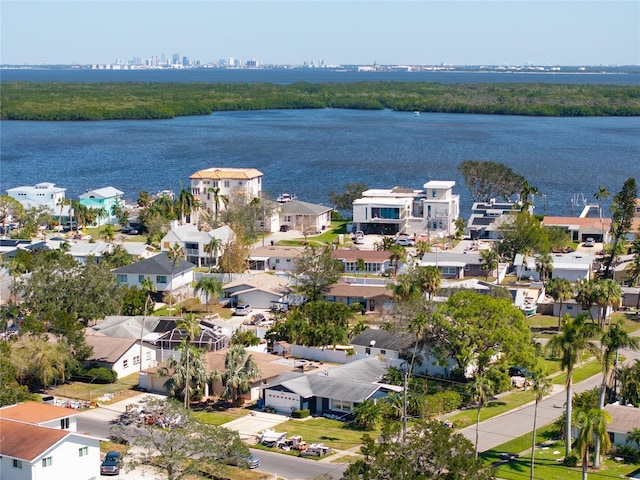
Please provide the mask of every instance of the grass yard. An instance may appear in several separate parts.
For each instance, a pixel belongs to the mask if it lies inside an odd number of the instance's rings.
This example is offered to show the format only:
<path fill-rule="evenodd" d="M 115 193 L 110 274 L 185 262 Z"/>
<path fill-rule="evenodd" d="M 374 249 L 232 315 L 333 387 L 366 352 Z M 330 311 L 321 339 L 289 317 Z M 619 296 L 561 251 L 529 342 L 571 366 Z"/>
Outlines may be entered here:
<path fill-rule="evenodd" d="M 68 398 L 89 401 L 97 401 L 103 404 L 109 404 L 139 395 L 140 391 L 133 389 L 139 385 L 139 375 L 136 373 L 120 379 L 117 383 L 107 384 L 92 384 L 81 382 L 70 382 L 50 388 L 48 391 L 53 395 Z M 99 399 L 108 394 L 113 394 L 113 399 Z"/>
<path fill-rule="evenodd" d="M 592 376 L 600 373 L 601 368 L 600 363 L 593 359 L 574 370 L 573 376 L 572 383 L 575 384 Z M 552 381 L 553 384 L 562 385 L 566 384 L 566 372 L 564 372 L 559 375 L 553 378 Z"/>
<path fill-rule="evenodd" d="M 376 438 L 382 433 L 378 429 L 369 431 L 357 430 L 352 428 L 347 424 L 341 421 L 324 418 L 312 418 L 314 419 L 301 420 L 291 419 L 272 428 L 280 432 L 287 432 L 288 437 L 299 435 L 308 443 L 323 443 L 328 446 L 335 449 L 344 450 L 360 445 L 363 434 L 367 433 Z"/>
<path fill-rule="evenodd" d="M 231 408 L 219 411 L 194 411 L 193 415 L 195 419 L 206 424 L 218 426 L 243 417 L 249 414 L 250 410 L 242 408 Z"/>
<path fill-rule="evenodd" d="M 349 221 L 343 220 L 341 221 L 333 221 L 328 229 L 320 235 L 311 235 L 306 238 L 302 237 L 291 240 L 282 240 L 277 242 L 277 245 L 282 246 L 300 246 L 306 243 L 313 245 L 319 245 L 335 243 L 337 242 L 339 234 L 347 234 L 346 229 L 346 225 Z"/>
<path fill-rule="evenodd" d="M 556 441 L 536 450 L 534 474 L 534 478 L 548 480 L 578 480 L 582 478 L 581 467 L 570 468 L 557 461 L 564 457 L 564 442 Z M 531 455 L 529 452 L 516 460 L 496 465 L 495 473 L 498 478 L 512 480 L 519 480 L 529 477 Z M 499 455 L 504 452 L 515 453 L 523 452 L 531 447 L 531 432 L 481 454 L 481 458 L 489 465 L 494 464 L 499 461 Z M 608 458 L 603 462 L 601 470 L 589 474 L 594 478 L 626 478 L 631 474 L 638 470 L 639 465 L 633 465 L 616 462 Z M 538 430 L 536 436 L 536 443 L 539 444 L 546 441 L 550 441 L 552 426 L 548 425 Z"/>
<path fill-rule="evenodd" d="M 486 406 L 481 409 L 480 420 L 483 421 L 501 414 L 526 404 L 535 400 L 535 394 L 530 390 L 525 390 L 507 394 L 495 401 L 490 401 Z M 474 408 L 466 410 L 447 418 L 449 421 L 453 422 L 455 428 L 459 429 L 476 423 L 477 409 Z"/>

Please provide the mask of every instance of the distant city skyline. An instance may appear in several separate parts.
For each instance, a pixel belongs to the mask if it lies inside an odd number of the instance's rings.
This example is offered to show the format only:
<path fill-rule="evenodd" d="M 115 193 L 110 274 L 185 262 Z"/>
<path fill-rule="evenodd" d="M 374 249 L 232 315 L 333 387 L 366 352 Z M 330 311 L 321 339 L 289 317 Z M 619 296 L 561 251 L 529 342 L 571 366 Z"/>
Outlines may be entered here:
<path fill-rule="evenodd" d="M 149 0 L 56 1 L 4 0 L 0 3 L 0 64 L 100 64 L 129 63 L 134 57 L 143 61 L 164 54 L 170 60 L 174 54 L 207 64 L 232 57 L 243 63 L 254 58 L 261 64 L 292 65 L 322 61 L 327 65 L 369 65 L 375 62 L 384 65 L 640 65 L 640 2 L 611 0 L 589 1 L 579 0 L 497 1 L 463 0 L 363 1 L 315 0 L 277 1 L 179 1 Z"/>

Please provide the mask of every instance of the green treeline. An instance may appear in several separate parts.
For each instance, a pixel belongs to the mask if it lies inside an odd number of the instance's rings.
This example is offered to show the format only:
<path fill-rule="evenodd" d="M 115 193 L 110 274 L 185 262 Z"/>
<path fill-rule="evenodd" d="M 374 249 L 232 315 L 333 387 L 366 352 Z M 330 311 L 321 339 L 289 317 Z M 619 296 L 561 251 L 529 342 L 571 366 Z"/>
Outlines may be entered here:
<path fill-rule="evenodd" d="M 291 85 L 218 83 L 70 83 L 2 82 L 0 94 L 0 120 L 99 120 L 122 119 L 162 119 L 191 115 L 203 115 L 218 111 L 286 109 L 337 108 L 368 110 L 391 109 L 397 111 L 406 111 L 572 117 L 581 116 L 640 116 L 640 87 L 605 85 L 527 84 L 463 84 L 372 82 L 333 84 L 296 83 Z"/>

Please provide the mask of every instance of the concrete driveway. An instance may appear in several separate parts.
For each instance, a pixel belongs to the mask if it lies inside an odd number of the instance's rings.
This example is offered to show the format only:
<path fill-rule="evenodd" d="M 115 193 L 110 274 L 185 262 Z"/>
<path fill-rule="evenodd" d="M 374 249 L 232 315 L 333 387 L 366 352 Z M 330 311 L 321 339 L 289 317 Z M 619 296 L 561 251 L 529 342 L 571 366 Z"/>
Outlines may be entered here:
<path fill-rule="evenodd" d="M 222 425 L 224 427 L 238 432 L 242 440 L 248 443 L 256 443 L 257 438 L 261 432 L 267 429 L 272 429 L 277 425 L 282 423 L 288 421 L 288 417 L 280 414 L 274 414 L 263 412 L 252 412 L 251 414 Z M 287 431 L 285 429 L 281 431 Z"/>

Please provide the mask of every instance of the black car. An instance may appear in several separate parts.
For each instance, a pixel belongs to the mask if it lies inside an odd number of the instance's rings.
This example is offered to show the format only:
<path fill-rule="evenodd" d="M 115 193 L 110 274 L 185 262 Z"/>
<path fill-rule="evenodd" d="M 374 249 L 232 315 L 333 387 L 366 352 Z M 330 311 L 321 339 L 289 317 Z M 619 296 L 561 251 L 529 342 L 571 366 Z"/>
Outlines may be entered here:
<path fill-rule="evenodd" d="M 120 468 L 121 462 L 121 454 L 116 451 L 109 451 L 106 455 L 100 467 L 100 475 L 119 475 Z"/>
<path fill-rule="evenodd" d="M 522 377 L 532 377 L 533 373 L 523 367 L 515 366 L 511 366 L 508 371 L 508 375 L 511 377 L 517 376 Z"/>
<path fill-rule="evenodd" d="M 290 227 L 287 225 L 281 225 L 280 228 L 280 232 L 285 232 L 289 231 Z"/>

